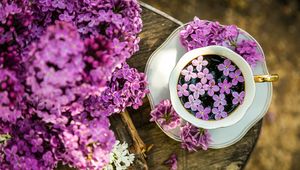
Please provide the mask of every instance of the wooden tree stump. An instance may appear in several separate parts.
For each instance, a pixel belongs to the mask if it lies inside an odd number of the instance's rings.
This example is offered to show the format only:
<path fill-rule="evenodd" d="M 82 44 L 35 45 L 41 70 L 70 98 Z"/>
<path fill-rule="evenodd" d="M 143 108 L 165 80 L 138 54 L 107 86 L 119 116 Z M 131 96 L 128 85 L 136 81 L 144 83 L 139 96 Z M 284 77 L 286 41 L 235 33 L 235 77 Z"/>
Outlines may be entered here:
<path fill-rule="evenodd" d="M 154 144 L 153 148 L 147 153 L 147 163 L 150 170 L 154 170 L 169 169 L 162 164 L 169 156 L 171 153 L 175 152 L 178 157 L 178 166 L 180 170 L 185 169 L 192 170 L 206 169 L 204 170 L 213 169 L 240 169 L 244 167 L 255 145 L 259 135 L 262 123 L 262 121 L 258 122 L 245 136 L 242 140 L 231 146 L 223 149 L 210 149 L 207 151 L 201 151 L 190 153 L 180 148 L 180 143 L 175 141 L 167 136 L 153 123 L 149 122 L 150 116 L 150 107 L 148 99 L 144 99 L 144 104 L 137 110 L 128 109 L 130 115 L 134 124 L 138 131 L 140 136 L 145 144 Z M 144 27 L 141 34 L 140 51 L 128 60 L 129 65 L 136 68 L 140 71 L 144 71 L 146 63 L 152 52 L 163 43 L 168 36 L 180 25 L 180 22 L 167 15 L 160 12 L 147 5 L 142 3 L 142 18 Z M 115 126 L 113 122 L 111 126 Z"/>

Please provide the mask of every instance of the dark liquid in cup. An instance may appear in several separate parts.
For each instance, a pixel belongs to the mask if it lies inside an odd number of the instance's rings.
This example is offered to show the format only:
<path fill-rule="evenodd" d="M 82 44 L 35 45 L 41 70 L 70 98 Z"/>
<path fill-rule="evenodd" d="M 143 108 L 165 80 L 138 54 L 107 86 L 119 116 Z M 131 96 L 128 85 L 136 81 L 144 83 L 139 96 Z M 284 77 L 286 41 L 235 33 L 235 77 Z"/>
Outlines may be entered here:
<path fill-rule="evenodd" d="M 208 64 L 204 66 L 201 67 L 203 71 L 206 67 L 209 71 L 210 72 L 208 73 L 212 75 L 216 85 L 220 83 L 224 82 L 226 79 L 229 83 L 233 81 L 233 77 L 232 79 L 229 75 L 226 76 L 222 70 L 218 69 L 219 64 L 224 64 L 225 60 L 225 58 L 217 55 L 204 55 L 202 60 L 206 60 Z M 226 111 L 228 116 L 241 104 L 239 103 L 235 103 L 234 105 L 234 98 L 233 93 L 236 92 L 240 94 L 245 91 L 245 86 L 244 81 L 231 86 L 229 94 L 225 93 L 222 93 L 225 95 L 226 105 L 223 105 L 225 113 Z M 200 95 L 198 99 L 202 102 L 201 105 L 206 108 L 206 107 L 210 107 L 211 109 L 216 108 L 214 105 L 215 99 L 214 101 L 213 96 L 208 95 L 207 91 L 206 90 L 204 94 Z M 195 78 L 192 78 L 188 81 L 185 80 L 185 76 L 181 74 L 179 78 L 178 83 L 179 85 L 188 84 L 188 85 L 192 84 L 196 84 L 202 81 L 199 77 Z M 188 96 L 182 96 L 180 97 L 179 97 L 183 105 L 187 102 L 189 102 L 189 100 Z M 211 111 L 208 115 L 208 120 L 216 120 L 215 118 L 215 114 Z M 195 115 L 198 111 L 194 111 L 190 108 L 186 108 L 191 114 Z M 231 65 L 235 67 L 235 71 L 229 71 L 231 74 L 235 72 L 238 68 L 231 60 Z M 219 95 L 221 94 L 220 90 L 216 92 L 214 92 L 214 95 Z M 195 66 L 193 66 L 193 70 L 196 74 L 198 72 Z M 188 87 L 187 91 L 191 94 L 193 94 L 191 90 Z M 185 70 L 188 66 L 192 65 L 192 60 L 185 68 Z M 241 72 L 240 76 L 243 76 Z M 208 84 L 208 80 L 206 84 Z"/>

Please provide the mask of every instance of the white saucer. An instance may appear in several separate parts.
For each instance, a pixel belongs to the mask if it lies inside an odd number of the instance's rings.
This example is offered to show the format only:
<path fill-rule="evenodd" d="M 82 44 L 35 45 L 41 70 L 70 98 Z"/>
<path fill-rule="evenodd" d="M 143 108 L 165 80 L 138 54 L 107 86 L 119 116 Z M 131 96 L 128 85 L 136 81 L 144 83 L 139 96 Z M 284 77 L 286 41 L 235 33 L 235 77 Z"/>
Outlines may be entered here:
<path fill-rule="evenodd" d="M 179 38 L 179 34 L 180 30 L 185 26 L 183 25 L 176 29 L 158 49 L 152 54 L 148 60 L 146 65 L 145 72 L 148 78 L 150 94 L 148 94 L 149 102 L 150 100 L 151 109 L 163 99 L 170 99 L 169 88 L 168 89 L 169 77 L 171 72 L 180 58 L 187 52 L 181 44 Z M 208 148 L 223 148 L 231 145 L 237 142 L 247 133 L 249 129 L 253 126 L 264 116 L 267 111 L 271 101 L 272 95 L 272 83 L 256 83 L 256 92 L 254 100 L 251 106 L 247 111 L 244 117 L 237 123 L 233 125 L 228 127 L 209 130 L 212 138 L 212 142 Z M 259 62 L 254 70 L 254 75 L 263 74 L 269 74 L 266 65 L 265 61 L 261 61 L 263 62 Z M 263 51 L 261 47 L 253 37 L 246 32 L 244 30 L 240 29 L 241 34 L 239 35 L 239 39 L 248 39 L 252 40 L 256 42 L 258 46 L 257 50 L 264 56 Z M 177 141 L 180 141 L 179 132 L 179 128 L 166 132 L 157 124 L 165 134 L 166 134 L 171 138 Z M 184 124 L 184 121 L 181 122 Z"/>

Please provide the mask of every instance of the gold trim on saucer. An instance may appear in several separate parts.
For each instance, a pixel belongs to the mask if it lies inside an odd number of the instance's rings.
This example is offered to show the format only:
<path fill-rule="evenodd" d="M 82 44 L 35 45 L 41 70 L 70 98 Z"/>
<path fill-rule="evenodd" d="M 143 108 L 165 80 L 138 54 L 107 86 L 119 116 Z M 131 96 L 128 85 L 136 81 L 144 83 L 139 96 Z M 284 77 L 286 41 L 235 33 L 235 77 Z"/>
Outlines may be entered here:
<path fill-rule="evenodd" d="M 254 76 L 254 80 L 256 83 L 269 82 L 273 82 L 278 81 L 279 77 L 279 75 L 277 74 L 271 74 L 269 75 L 256 75 Z"/>

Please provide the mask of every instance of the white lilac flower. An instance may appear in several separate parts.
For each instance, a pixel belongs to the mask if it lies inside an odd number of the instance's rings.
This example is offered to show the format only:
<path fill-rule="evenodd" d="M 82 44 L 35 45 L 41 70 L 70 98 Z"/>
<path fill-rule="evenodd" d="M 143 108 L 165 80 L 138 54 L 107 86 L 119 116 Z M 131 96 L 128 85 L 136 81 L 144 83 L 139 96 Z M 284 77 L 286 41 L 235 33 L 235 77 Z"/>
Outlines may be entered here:
<path fill-rule="evenodd" d="M 128 149 L 128 144 L 125 142 L 121 144 L 119 140 L 117 140 L 111 153 L 110 154 L 110 163 L 103 169 L 106 170 L 125 170 L 133 163 L 134 159 L 134 154 L 129 153 Z"/>

